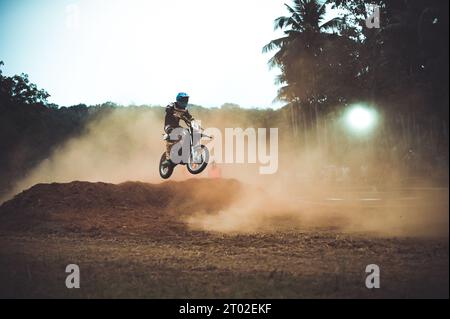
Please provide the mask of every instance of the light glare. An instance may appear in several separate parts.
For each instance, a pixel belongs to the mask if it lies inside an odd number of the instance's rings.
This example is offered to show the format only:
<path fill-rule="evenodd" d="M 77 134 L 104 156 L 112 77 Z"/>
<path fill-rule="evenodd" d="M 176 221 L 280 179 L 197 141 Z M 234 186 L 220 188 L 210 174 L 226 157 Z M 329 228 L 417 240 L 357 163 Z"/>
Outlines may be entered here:
<path fill-rule="evenodd" d="M 371 129 L 375 125 L 376 119 L 376 115 L 374 111 L 370 109 L 360 106 L 356 106 L 348 111 L 346 119 L 347 123 L 350 127 L 352 129 L 356 131 L 366 131 Z"/>

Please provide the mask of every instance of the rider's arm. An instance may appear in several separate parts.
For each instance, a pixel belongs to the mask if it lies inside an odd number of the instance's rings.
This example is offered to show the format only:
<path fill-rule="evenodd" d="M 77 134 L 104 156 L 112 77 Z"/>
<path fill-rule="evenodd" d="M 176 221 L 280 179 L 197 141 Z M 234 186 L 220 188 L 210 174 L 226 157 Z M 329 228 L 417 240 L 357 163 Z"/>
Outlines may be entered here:
<path fill-rule="evenodd" d="M 164 127 L 166 131 L 167 127 L 175 127 L 177 126 L 177 122 L 174 116 L 173 108 L 167 107 L 166 110 Z"/>
<path fill-rule="evenodd" d="M 183 120 L 186 122 L 190 122 L 194 120 L 193 116 L 187 111 L 186 111 L 183 116 Z"/>

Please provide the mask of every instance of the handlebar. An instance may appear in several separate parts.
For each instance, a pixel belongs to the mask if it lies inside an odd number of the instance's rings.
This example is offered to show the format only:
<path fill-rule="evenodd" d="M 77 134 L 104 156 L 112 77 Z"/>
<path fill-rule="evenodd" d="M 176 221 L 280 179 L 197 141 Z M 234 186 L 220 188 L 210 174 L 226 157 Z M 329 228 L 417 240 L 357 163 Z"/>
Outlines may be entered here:
<path fill-rule="evenodd" d="M 193 127 L 192 124 L 193 121 L 191 120 L 189 120 L 185 118 L 183 118 L 184 121 L 189 128 L 192 128 Z M 201 136 L 201 137 L 205 137 L 210 139 L 214 139 L 214 137 L 210 136 L 207 135 L 202 133 Z M 201 131 L 205 131 L 205 129 L 199 125 L 198 124 L 198 128 L 197 129 Z"/>

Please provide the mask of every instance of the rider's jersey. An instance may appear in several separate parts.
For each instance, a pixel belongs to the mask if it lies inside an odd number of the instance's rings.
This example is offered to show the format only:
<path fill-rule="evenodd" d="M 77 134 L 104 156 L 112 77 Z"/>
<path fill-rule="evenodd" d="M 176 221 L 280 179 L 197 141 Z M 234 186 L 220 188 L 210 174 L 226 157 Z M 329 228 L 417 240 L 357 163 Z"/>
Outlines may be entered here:
<path fill-rule="evenodd" d="M 164 126 L 166 131 L 168 127 L 173 128 L 180 127 L 179 123 L 180 119 L 184 121 L 192 121 L 193 119 L 192 115 L 186 110 L 180 109 L 176 107 L 176 103 L 170 103 L 166 108 L 165 122 Z"/>

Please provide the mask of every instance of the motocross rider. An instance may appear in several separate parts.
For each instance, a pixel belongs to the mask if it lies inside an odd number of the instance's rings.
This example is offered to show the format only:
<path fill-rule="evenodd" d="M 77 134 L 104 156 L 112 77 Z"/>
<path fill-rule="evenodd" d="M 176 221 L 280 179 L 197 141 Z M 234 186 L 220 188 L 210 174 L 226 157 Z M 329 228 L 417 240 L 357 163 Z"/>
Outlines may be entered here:
<path fill-rule="evenodd" d="M 189 95 L 183 92 L 178 94 L 176 98 L 176 102 L 170 104 L 166 107 L 166 111 L 164 127 L 165 134 L 166 148 L 166 161 L 163 162 L 163 165 L 170 165 L 170 153 L 172 146 L 178 142 L 178 140 L 171 140 L 169 134 L 176 128 L 182 127 L 179 124 L 180 120 L 187 122 L 193 121 L 194 119 L 187 109 L 188 107 Z"/>

